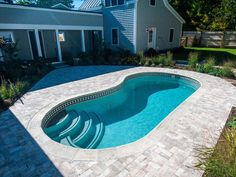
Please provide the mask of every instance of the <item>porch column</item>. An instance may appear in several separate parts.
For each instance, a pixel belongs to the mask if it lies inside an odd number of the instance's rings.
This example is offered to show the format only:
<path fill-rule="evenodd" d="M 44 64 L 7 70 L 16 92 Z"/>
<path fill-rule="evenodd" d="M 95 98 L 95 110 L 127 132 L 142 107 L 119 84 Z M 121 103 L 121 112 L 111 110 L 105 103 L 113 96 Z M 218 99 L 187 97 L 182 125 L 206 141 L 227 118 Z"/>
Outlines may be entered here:
<path fill-rule="evenodd" d="M 59 39 L 59 31 L 57 28 L 56 33 L 56 38 L 57 46 L 57 50 L 58 54 L 59 62 L 62 62 L 62 56 L 61 47 Z"/>
<path fill-rule="evenodd" d="M 82 52 L 86 52 L 85 39 L 85 35 L 84 30 L 81 30 L 82 46 Z"/>
<path fill-rule="evenodd" d="M 42 54 L 42 51 L 39 37 L 39 30 L 37 29 L 34 30 L 35 34 L 36 42 L 37 46 L 38 56 L 40 57 L 44 56 Z"/>

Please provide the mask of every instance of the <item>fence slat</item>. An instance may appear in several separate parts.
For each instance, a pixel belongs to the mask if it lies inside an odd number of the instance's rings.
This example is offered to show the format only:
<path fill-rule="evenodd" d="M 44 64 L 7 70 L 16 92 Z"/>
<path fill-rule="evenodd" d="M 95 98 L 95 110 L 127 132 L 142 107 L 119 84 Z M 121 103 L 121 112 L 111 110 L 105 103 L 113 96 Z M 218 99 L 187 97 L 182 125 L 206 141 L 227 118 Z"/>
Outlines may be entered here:
<path fill-rule="evenodd" d="M 221 31 L 214 32 L 210 31 L 203 32 L 191 31 L 184 31 L 183 33 L 182 42 L 183 40 L 182 45 L 187 46 L 193 46 L 212 47 L 222 47 L 222 45 L 224 45 L 223 47 L 236 48 L 236 31 L 229 31 L 225 32 L 225 34 Z"/>

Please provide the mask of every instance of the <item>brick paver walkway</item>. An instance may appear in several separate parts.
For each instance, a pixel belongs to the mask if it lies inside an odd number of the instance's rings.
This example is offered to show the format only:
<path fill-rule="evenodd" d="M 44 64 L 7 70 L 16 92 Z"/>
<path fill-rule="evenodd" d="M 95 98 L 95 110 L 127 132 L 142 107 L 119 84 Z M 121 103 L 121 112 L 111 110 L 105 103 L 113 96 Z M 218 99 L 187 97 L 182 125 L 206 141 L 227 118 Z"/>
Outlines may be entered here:
<path fill-rule="evenodd" d="M 194 72 L 161 68 L 153 68 L 139 67 L 135 68 L 108 66 L 92 66 L 90 67 L 73 67 L 56 70 L 49 74 L 39 82 L 13 106 L 8 110 L 0 114 L 0 176 L 80 176 L 145 176 L 149 177 L 153 176 L 162 177 L 194 177 L 201 176 L 202 172 L 197 170 L 193 167 L 196 161 L 195 152 L 194 148 L 200 145 L 214 145 L 219 137 L 220 131 L 226 121 L 232 105 L 236 105 L 236 88 L 220 78 Z M 76 95 L 80 95 L 108 88 L 118 84 L 127 76 L 138 72 L 165 72 L 187 76 L 195 79 L 201 82 L 201 88 L 175 110 L 150 134 L 136 143 L 108 150 L 94 151 L 72 151 L 70 150 L 66 151 L 60 146 L 55 146 L 52 141 L 44 141 L 45 135 L 39 132 L 40 124 L 35 120 L 40 120 L 41 116 L 48 109 L 62 100 L 65 100 Z M 90 161 L 85 158 L 91 155 Z M 84 154 L 84 158 L 80 155 Z"/>

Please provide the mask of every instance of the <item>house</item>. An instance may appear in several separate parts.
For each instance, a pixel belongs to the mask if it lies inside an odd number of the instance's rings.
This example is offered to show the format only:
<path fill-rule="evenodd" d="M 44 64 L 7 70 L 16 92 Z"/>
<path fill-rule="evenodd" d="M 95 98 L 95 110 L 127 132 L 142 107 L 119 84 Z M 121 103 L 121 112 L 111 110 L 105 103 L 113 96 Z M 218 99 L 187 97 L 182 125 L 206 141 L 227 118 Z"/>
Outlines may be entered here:
<path fill-rule="evenodd" d="M 103 32 L 103 14 L 99 12 L 94 12 L 71 10 L 61 9 L 43 8 L 4 4 L 0 4 L 0 38 L 4 38 L 4 41 L 10 42 L 12 41 L 17 43 L 18 53 L 18 58 L 28 60 L 36 59 L 41 57 L 51 59 L 52 62 L 61 62 L 69 58 L 78 57 L 79 53 L 93 50 L 93 41 L 95 37 L 102 38 Z"/>
<path fill-rule="evenodd" d="M 19 47 L 19 58 L 28 59 L 35 59 L 40 57 L 53 59 L 51 60 L 55 62 L 61 62 L 66 59 L 72 57 L 78 57 L 79 53 L 92 51 L 94 47 L 94 39 L 97 37 L 104 40 L 107 45 L 113 49 L 121 48 L 129 50 L 134 53 L 152 48 L 158 50 L 166 50 L 179 47 L 182 33 L 182 26 L 184 22 L 183 18 L 171 7 L 167 0 L 85 0 L 82 4 L 79 10 L 70 10 L 61 5 L 59 9 L 53 9 L 30 7 L 16 5 L 0 4 L 0 37 L 2 36 L 7 40 L 16 42 Z"/>
<path fill-rule="evenodd" d="M 99 11 L 103 12 L 104 24 L 104 40 L 114 49 L 118 47 L 127 49 L 135 53 L 141 51 L 147 50 L 149 48 L 153 48 L 157 50 L 166 50 L 179 47 L 182 34 L 182 26 L 185 22 L 183 18 L 172 8 L 167 0 L 85 0 L 83 4 L 81 5 L 80 10 L 95 11 Z"/>

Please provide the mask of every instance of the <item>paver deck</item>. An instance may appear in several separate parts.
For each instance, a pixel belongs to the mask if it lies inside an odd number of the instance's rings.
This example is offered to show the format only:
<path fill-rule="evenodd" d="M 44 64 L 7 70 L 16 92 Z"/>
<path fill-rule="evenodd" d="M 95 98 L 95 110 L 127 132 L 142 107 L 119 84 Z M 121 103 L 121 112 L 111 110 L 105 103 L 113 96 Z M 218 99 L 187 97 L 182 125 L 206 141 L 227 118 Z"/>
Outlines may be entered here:
<path fill-rule="evenodd" d="M 224 80 L 216 77 L 189 71 L 161 68 L 134 67 L 102 66 L 91 66 L 89 67 L 74 67 L 59 69 L 50 73 L 37 84 L 8 110 L 0 114 L 0 176 L 112 176 L 131 176 L 184 177 L 195 177 L 202 176 L 203 172 L 194 168 L 196 161 L 195 152 L 195 148 L 201 145 L 207 145 L 211 146 L 215 144 L 218 138 L 230 112 L 232 106 L 236 104 L 236 88 Z M 160 72 L 176 74 L 190 77 L 197 80 L 201 83 L 201 87 L 191 96 L 176 109 L 158 126 L 149 134 L 145 137 L 131 144 L 115 148 L 104 150 L 82 150 L 76 151 L 71 148 L 67 151 L 62 146 L 47 139 L 40 129 L 40 122 L 46 112 L 52 107 L 62 101 L 76 96 L 103 90 L 121 83 L 126 76 L 141 72 Z"/>

